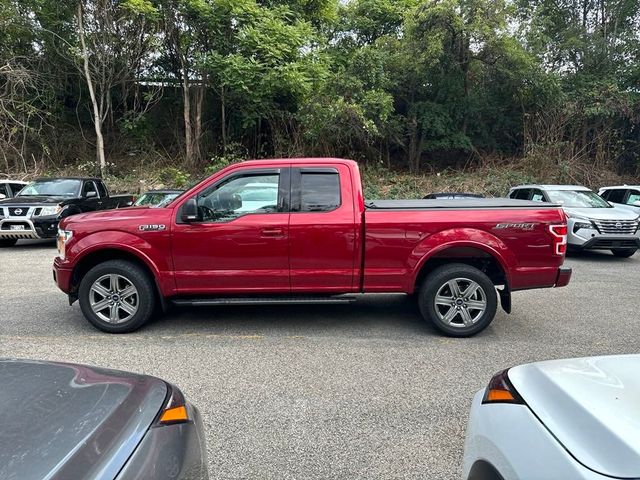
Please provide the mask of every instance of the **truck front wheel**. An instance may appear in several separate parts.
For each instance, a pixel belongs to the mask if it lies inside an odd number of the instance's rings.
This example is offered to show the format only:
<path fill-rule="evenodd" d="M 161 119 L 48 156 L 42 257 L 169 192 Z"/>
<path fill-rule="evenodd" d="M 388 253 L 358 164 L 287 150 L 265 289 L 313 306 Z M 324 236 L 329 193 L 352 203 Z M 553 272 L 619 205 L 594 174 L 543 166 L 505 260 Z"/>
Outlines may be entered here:
<path fill-rule="evenodd" d="M 153 313 L 155 304 L 155 293 L 152 281 L 144 270 L 134 263 L 122 260 L 114 260 L 95 265 L 81 280 L 78 292 L 78 296 L 81 309 L 86 319 L 99 330 L 110 333 L 124 333 L 131 332 L 139 328 L 149 320 Z"/>
<path fill-rule="evenodd" d="M 487 327 L 495 316 L 497 308 L 497 292 L 491 280 L 481 270 L 465 264 L 450 264 L 439 267 L 427 275 L 420 289 L 418 300 L 420 310 L 424 318 L 430 321 L 434 326 L 447 335 L 458 337 L 468 337 L 474 335 Z"/>

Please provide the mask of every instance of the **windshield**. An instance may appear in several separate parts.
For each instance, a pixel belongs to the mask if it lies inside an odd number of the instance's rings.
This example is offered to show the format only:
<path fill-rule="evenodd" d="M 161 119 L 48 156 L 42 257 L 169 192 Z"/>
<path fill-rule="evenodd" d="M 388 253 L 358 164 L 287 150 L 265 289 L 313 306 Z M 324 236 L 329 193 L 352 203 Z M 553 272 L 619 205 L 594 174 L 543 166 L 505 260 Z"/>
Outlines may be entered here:
<path fill-rule="evenodd" d="M 34 182 L 28 185 L 19 192 L 18 196 L 37 196 L 41 195 L 46 196 L 54 196 L 73 197 L 78 196 L 80 191 L 81 181 L 76 179 L 58 179 L 56 180 L 44 180 Z"/>
<path fill-rule="evenodd" d="M 167 205 L 179 195 L 179 193 L 170 193 L 152 192 L 148 192 L 139 197 L 138 199 L 134 204 L 134 206 L 142 206 L 163 207 Z"/>
<path fill-rule="evenodd" d="M 547 194 L 551 202 L 560 204 L 564 207 L 573 208 L 611 208 L 611 206 L 603 199 L 595 193 L 591 191 L 549 190 Z"/>

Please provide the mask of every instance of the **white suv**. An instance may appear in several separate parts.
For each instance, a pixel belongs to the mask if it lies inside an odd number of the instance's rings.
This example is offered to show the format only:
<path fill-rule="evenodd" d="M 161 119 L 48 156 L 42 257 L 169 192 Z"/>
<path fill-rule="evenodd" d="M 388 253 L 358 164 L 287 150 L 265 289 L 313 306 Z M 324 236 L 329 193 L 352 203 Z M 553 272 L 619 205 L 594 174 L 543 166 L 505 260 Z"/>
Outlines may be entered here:
<path fill-rule="evenodd" d="M 610 250 L 614 255 L 620 257 L 630 257 L 640 248 L 639 215 L 630 209 L 622 206 L 614 206 L 586 187 L 569 185 L 523 185 L 512 188 L 509 194 L 510 198 L 554 203 L 560 205 L 567 216 L 568 232 L 568 247 L 574 249 Z"/>
<path fill-rule="evenodd" d="M 609 202 L 617 206 L 622 206 L 631 209 L 640 215 L 640 186 L 631 186 L 626 185 L 622 186 L 614 186 L 604 187 L 599 190 L 599 195 Z"/>

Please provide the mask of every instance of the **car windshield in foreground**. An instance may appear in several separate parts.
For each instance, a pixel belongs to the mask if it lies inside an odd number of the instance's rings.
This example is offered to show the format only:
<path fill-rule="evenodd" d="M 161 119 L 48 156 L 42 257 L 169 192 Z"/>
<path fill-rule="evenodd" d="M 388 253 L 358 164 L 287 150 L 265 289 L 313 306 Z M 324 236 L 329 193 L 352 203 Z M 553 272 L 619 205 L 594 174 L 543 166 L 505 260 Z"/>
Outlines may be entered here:
<path fill-rule="evenodd" d="M 78 196 L 80 191 L 81 181 L 76 179 L 60 179 L 56 180 L 46 180 L 34 182 L 28 185 L 19 192 L 18 196 L 58 196 L 69 197 Z"/>
<path fill-rule="evenodd" d="M 551 202 L 560 204 L 564 207 L 573 208 L 613 208 L 607 202 L 595 193 L 590 191 L 553 190 L 548 190 L 547 194 Z"/>

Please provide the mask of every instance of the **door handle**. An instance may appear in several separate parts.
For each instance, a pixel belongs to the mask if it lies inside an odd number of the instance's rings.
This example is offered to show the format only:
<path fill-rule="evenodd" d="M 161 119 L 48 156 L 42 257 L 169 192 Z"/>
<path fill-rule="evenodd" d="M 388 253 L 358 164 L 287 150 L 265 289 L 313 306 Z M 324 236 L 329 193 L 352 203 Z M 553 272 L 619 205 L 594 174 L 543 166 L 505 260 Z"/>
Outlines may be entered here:
<path fill-rule="evenodd" d="M 284 230 L 281 228 L 266 228 L 261 230 L 261 237 L 266 238 L 274 238 L 283 237 L 284 235 Z"/>

